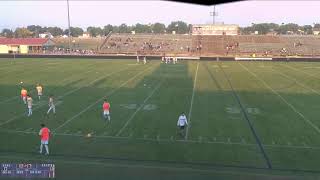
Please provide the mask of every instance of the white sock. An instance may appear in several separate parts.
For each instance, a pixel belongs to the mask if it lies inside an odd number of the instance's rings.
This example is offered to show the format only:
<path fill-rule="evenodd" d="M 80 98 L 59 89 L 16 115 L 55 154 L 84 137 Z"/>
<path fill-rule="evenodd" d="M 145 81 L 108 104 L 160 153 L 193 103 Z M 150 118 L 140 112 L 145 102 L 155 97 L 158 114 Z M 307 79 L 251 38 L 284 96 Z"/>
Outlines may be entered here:
<path fill-rule="evenodd" d="M 40 153 L 42 153 L 43 145 L 41 143 L 40 148 Z"/>
<path fill-rule="evenodd" d="M 45 145 L 46 153 L 49 154 L 49 150 L 48 145 Z"/>

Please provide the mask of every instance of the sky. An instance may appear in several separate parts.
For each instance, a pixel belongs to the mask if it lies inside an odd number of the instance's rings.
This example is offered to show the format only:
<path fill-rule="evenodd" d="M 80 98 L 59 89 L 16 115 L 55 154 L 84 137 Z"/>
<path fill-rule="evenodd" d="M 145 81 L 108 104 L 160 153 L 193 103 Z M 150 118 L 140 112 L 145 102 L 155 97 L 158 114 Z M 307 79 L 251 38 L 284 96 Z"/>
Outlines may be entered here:
<path fill-rule="evenodd" d="M 112 1 L 108 0 L 92 1 L 78 1 L 70 0 L 70 8 L 71 26 L 75 26 L 85 28 L 89 26 L 98 26 L 102 27 L 108 24 L 119 25 L 123 23 L 130 25 L 138 23 L 148 24 L 149 23 L 161 22 L 167 25 L 172 21 L 181 20 L 193 24 L 199 24 L 212 23 L 212 17 L 209 12 L 213 11 L 213 6 L 206 6 L 157 0 L 129 1 Z M 272 22 L 280 24 L 283 23 L 296 23 L 301 25 L 317 23 L 320 23 L 320 17 L 318 12 L 320 8 L 320 1 L 278 1 L 274 0 L 264 1 L 243 1 L 218 5 L 215 7 L 218 14 L 216 18 L 216 22 L 223 22 L 226 24 L 237 24 L 241 26 L 247 26 L 253 23 Z M 29 25 L 56 26 L 63 28 L 67 28 L 67 10 L 66 1 L 61 0 L 53 1 L 4 1 L 0 0 L 0 29 L 7 28 L 14 29 L 17 27 L 25 27 Z"/>

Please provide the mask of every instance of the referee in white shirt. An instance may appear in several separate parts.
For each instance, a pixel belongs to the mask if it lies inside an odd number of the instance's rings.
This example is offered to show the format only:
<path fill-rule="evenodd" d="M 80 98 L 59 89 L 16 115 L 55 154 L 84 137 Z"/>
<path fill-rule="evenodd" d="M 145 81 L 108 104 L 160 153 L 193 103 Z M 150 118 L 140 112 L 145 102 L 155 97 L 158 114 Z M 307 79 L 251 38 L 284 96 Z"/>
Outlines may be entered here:
<path fill-rule="evenodd" d="M 185 114 L 184 113 L 183 111 L 179 117 L 177 124 L 177 125 L 179 129 L 179 133 L 183 138 L 184 136 L 184 130 L 186 125 L 188 125 L 187 118 Z"/>

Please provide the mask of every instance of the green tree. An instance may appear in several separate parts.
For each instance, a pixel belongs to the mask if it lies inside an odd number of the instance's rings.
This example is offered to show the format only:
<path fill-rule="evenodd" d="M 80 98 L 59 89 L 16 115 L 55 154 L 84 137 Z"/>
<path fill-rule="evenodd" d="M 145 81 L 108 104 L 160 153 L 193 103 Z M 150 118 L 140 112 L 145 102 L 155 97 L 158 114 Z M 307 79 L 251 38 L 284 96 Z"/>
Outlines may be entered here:
<path fill-rule="evenodd" d="M 46 29 L 41 27 L 42 26 L 36 25 L 31 25 L 27 26 L 27 29 L 31 32 L 33 33 L 33 37 L 38 37 L 39 35 L 40 34 L 46 32 Z"/>
<path fill-rule="evenodd" d="M 1 35 L 2 36 L 9 38 L 12 38 L 14 36 L 14 32 L 12 30 L 8 29 L 6 29 L 6 28 L 2 30 Z"/>
<path fill-rule="evenodd" d="M 120 25 L 118 31 L 119 29 L 119 33 L 130 33 L 131 32 L 131 28 L 124 23 Z"/>
<path fill-rule="evenodd" d="M 315 26 L 312 28 L 320 28 L 320 24 L 318 23 L 313 25 Z"/>
<path fill-rule="evenodd" d="M 307 34 L 313 34 L 313 29 L 311 25 L 304 25 L 301 29 Z"/>
<path fill-rule="evenodd" d="M 83 29 L 78 27 L 70 27 L 71 36 L 74 37 L 78 37 L 82 35 L 83 35 Z M 67 28 L 64 32 L 65 35 L 68 35 L 69 34 L 69 30 Z"/>
<path fill-rule="evenodd" d="M 152 25 L 152 31 L 155 33 L 160 34 L 165 32 L 166 28 L 165 24 L 160 23 L 156 23 Z"/>
<path fill-rule="evenodd" d="M 14 33 L 15 37 L 19 38 L 23 38 L 32 37 L 32 35 L 33 33 L 26 28 L 16 28 L 15 32 Z"/>
<path fill-rule="evenodd" d="M 150 33 L 152 32 L 151 27 L 151 26 L 138 23 L 131 29 L 137 33 Z"/>
<path fill-rule="evenodd" d="M 103 32 L 105 36 L 108 35 L 112 30 L 113 32 L 113 26 L 111 24 L 109 24 L 105 26 L 104 25 Z"/>
<path fill-rule="evenodd" d="M 174 21 L 170 23 L 167 28 L 167 32 L 172 33 L 170 32 L 174 31 L 179 34 L 183 34 L 188 33 L 188 27 L 187 23 L 186 23 L 182 21 Z"/>
<path fill-rule="evenodd" d="M 91 27 L 91 26 L 87 28 L 87 32 L 89 32 L 92 37 L 97 37 L 99 35 L 103 35 L 103 30 L 99 27 Z"/>
<path fill-rule="evenodd" d="M 57 27 L 48 27 L 47 30 L 49 32 L 54 36 L 59 36 L 63 34 L 63 30 L 61 28 Z"/>
<path fill-rule="evenodd" d="M 299 25 L 297 24 L 291 23 L 287 23 L 289 24 L 283 24 L 279 26 L 278 30 L 277 30 L 279 34 L 286 34 L 290 31 L 294 33 L 297 33 L 299 28 Z"/>

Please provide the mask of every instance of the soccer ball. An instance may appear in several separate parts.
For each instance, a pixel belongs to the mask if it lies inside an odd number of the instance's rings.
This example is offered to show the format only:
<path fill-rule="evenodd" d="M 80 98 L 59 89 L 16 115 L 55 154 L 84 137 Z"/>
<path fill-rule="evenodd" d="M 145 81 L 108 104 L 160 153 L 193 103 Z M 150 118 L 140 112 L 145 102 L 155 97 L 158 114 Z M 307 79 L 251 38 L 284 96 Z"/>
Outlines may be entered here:
<path fill-rule="evenodd" d="M 88 132 L 87 137 L 91 137 L 91 133 L 89 133 Z"/>
<path fill-rule="evenodd" d="M 21 84 L 23 84 L 22 80 L 20 83 Z"/>
<path fill-rule="evenodd" d="M 143 85 L 146 86 L 146 84 Z"/>

